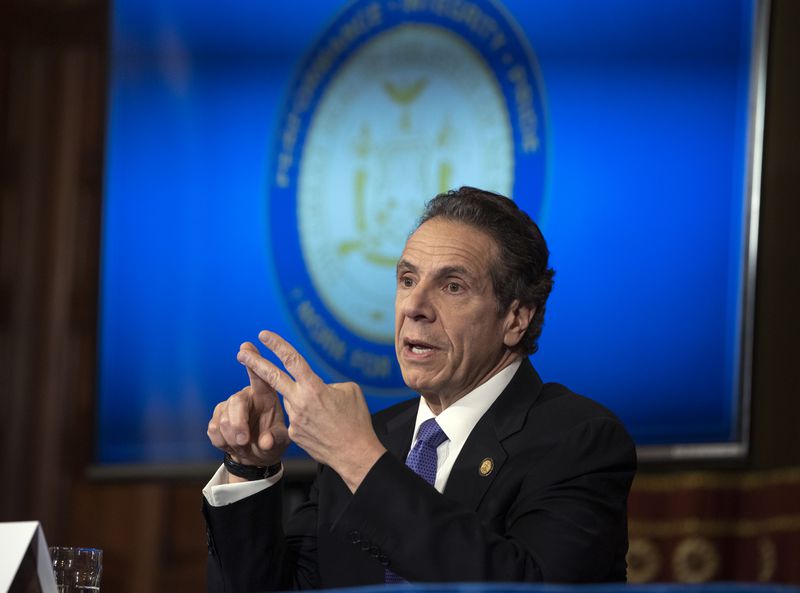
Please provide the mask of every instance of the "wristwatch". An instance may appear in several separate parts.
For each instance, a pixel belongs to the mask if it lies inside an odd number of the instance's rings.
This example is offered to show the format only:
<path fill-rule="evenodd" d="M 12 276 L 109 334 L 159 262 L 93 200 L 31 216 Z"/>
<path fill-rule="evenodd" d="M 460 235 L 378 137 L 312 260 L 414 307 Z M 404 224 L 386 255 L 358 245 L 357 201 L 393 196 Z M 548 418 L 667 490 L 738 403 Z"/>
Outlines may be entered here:
<path fill-rule="evenodd" d="M 238 477 L 244 478 L 250 481 L 263 479 L 271 477 L 277 474 L 283 465 L 279 462 L 269 466 L 258 466 L 241 464 L 233 460 L 229 453 L 225 453 L 223 464 L 229 473 Z"/>

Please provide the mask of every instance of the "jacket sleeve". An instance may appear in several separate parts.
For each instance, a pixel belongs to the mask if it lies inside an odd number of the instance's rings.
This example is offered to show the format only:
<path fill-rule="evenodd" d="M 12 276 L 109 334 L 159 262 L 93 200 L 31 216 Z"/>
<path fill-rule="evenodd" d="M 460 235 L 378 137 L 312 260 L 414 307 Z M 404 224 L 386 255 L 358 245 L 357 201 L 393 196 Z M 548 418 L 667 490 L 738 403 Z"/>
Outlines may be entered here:
<path fill-rule="evenodd" d="M 209 554 L 207 566 L 208 592 L 213 593 L 248 593 L 260 591 L 319 588 L 319 575 L 316 562 L 316 536 L 317 494 L 316 484 L 312 486 L 309 500 L 293 513 L 290 534 L 284 532 L 282 515 L 283 505 L 283 484 L 279 483 L 233 504 L 214 508 L 203 500 L 203 513 L 206 519 Z"/>
<path fill-rule="evenodd" d="M 466 508 L 440 494 L 393 456 L 386 454 L 377 462 L 360 486 L 335 528 L 355 532 L 381 550 L 393 572 L 412 582 L 459 581 L 544 581 L 594 582 L 625 579 L 624 555 L 627 544 L 627 524 L 626 501 L 636 464 L 633 442 L 617 419 L 601 417 L 582 422 L 560 436 L 541 456 L 520 456 L 526 460 L 514 487 L 501 489 L 511 498 L 498 521 Z"/>

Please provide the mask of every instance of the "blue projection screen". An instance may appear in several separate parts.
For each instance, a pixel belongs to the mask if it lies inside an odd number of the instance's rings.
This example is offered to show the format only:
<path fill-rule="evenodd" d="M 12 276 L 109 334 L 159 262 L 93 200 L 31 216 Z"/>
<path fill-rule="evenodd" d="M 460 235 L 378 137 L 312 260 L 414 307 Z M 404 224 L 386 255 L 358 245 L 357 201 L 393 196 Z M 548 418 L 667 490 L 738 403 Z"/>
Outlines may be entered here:
<path fill-rule="evenodd" d="M 214 405 L 246 385 L 247 377 L 235 358 L 239 344 L 267 327 L 289 339 L 326 381 L 357 380 L 374 411 L 413 395 L 402 384 L 393 349 L 394 264 L 426 199 L 447 188 L 470 184 L 510 195 L 539 223 L 550 246 L 556 277 L 538 353 L 531 359 L 545 381 L 557 381 L 612 408 L 637 440 L 641 457 L 740 456 L 746 452 L 752 303 L 763 92 L 764 4 L 742 0 L 605 1 L 381 0 L 223 3 L 195 0 L 114 0 L 103 224 L 97 462 L 108 467 L 196 464 L 218 459 L 204 432 Z"/>

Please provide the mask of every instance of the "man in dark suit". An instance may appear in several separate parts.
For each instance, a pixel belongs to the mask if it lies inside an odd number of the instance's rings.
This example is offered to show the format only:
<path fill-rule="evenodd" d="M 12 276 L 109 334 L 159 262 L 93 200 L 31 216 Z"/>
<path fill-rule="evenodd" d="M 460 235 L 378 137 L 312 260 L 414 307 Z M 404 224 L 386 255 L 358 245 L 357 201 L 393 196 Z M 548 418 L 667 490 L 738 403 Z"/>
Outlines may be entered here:
<path fill-rule="evenodd" d="M 209 528 L 209 588 L 215 592 L 346 586 L 399 581 L 602 581 L 625 580 L 627 540 L 626 500 L 636 465 L 634 446 L 621 423 L 603 407 L 556 384 L 543 384 L 526 357 L 536 351 L 552 279 L 546 244 L 534 222 L 509 199 L 469 187 L 437 196 L 427 206 L 420 224 L 408 240 L 397 267 L 395 346 L 405 383 L 423 397 L 393 407 L 370 417 L 359 387 L 351 383 L 326 385 L 290 345 L 274 333 L 262 332 L 258 338 L 281 360 L 286 373 L 262 357 L 253 344 L 243 344 L 237 359 L 247 368 L 250 385 L 217 406 L 207 431 L 213 444 L 227 453 L 225 463 L 206 488 L 204 510 Z M 281 515 L 280 457 L 291 439 L 321 464 L 309 500 L 294 513 L 284 531 Z M 290 423 L 288 431 L 275 392 L 281 392 Z"/>

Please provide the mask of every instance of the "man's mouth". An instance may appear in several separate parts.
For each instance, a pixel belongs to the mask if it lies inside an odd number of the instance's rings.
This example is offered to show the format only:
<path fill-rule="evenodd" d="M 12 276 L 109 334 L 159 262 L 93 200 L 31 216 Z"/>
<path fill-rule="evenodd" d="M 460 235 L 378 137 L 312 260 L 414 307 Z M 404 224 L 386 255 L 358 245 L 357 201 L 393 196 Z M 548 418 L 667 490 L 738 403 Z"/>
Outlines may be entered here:
<path fill-rule="evenodd" d="M 404 341 L 404 345 L 411 353 L 419 355 L 425 354 L 432 351 L 436 349 L 432 344 L 423 341 L 406 339 Z"/>

